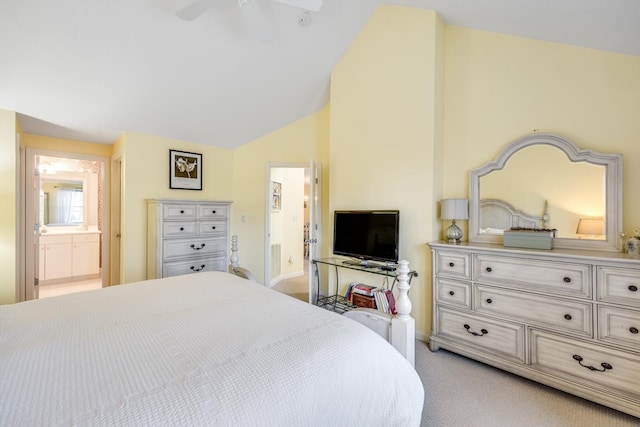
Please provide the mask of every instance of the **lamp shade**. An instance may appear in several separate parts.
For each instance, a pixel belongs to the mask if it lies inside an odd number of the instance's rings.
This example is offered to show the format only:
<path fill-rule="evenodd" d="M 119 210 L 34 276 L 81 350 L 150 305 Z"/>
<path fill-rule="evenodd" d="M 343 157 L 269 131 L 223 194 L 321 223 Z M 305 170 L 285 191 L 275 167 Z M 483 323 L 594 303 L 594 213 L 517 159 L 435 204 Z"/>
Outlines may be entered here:
<path fill-rule="evenodd" d="M 442 199 L 441 202 L 441 213 L 440 218 L 447 220 L 464 220 L 468 219 L 468 199 Z"/>
<path fill-rule="evenodd" d="M 603 227 L 604 223 L 603 219 L 593 218 L 583 218 L 579 220 L 577 229 L 576 234 L 591 235 L 603 235 Z"/>

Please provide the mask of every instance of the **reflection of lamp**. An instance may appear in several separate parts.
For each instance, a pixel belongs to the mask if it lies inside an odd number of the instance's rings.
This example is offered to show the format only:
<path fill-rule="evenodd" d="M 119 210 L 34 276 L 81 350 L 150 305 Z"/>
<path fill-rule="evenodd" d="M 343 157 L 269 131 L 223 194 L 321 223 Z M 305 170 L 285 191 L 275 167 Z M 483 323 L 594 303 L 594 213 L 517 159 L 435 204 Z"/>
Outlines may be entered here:
<path fill-rule="evenodd" d="M 604 223 L 603 219 L 595 218 L 580 218 L 578 224 L 576 234 L 583 235 L 587 238 L 592 239 L 599 239 L 603 234 L 603 227 Z"/>
<path fill-rule="evenodd" d="M 468 219 L 468 199 L 443 199 L 441 202 L 441 213 L 440 218 L 446 220 L 452 220 L 452 223 L 445 232 L 445 237 L 449 243 L 458 243 L 461 241 L 463 234 L 461 229 L 456 224 L 456 220 L 464 220 Z"/>

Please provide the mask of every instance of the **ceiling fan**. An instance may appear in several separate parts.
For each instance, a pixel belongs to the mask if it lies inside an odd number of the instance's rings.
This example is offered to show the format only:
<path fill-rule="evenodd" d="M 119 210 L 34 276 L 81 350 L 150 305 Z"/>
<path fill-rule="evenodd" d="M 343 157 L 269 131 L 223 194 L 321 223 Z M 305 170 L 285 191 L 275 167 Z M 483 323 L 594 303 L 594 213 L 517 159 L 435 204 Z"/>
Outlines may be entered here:
<path fill-rule="evenodd" d="M 258 0 L 237 0 L 237 4 L 254 32 L 259 39 L 265 43 L 273 41 L 273 35 L 261 10 L 258 4 Z M 183 20 L 192 21 L 211 9 L 216 7 L 223 12 L 230 8 L 234 2 L 227 3 L 226 8 L 223 1 L 219 0 L 196 0 L 176 12 L 176 15 Z M 267 0 L 308 11 L 315 12 L 320 10 L 323 0 Z"/>

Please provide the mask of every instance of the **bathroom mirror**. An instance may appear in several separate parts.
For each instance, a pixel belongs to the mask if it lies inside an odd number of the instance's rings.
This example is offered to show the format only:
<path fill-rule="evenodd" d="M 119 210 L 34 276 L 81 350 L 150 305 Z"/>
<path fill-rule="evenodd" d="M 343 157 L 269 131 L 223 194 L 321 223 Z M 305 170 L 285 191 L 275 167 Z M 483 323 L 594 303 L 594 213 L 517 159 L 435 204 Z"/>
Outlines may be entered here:
<path fill-rule="evenodd" d="M 67 175 L 61 174 L 50 175 L 42 174 L 40 183 L 41 189 L 40 193 L 41 197 L 40 206 L 40 223 L 48 227 L 51 226 L 78 226 L 84 224 L 86 217 L 86 178 L 78 177 L 71 174 Z"/>
<path fill-rule="evenodd" d="M 619 234 L 622 228 L 622 155 L 598 153 L 591 150 L 582 150 L 570 140 L 553 134 L 535 134 L 513 141 L 492 161 L 470 172 L 469 231 L 469 240 L 475 242 L 502 243 L 504 224 L 492 226 L 488 217 L 494 213 L 487 210 L 488 201 L 509 207 L 508 211 L 518 213 L 511 226 L 518 226 L 517 219 L 522 217 L 539 219 L 532 228 L 556 229 L 553 247 L 611 251 L 619 250 Z M 603 231 L 578 234 L 578 224 L 581 219 L 601 221 Z"/>

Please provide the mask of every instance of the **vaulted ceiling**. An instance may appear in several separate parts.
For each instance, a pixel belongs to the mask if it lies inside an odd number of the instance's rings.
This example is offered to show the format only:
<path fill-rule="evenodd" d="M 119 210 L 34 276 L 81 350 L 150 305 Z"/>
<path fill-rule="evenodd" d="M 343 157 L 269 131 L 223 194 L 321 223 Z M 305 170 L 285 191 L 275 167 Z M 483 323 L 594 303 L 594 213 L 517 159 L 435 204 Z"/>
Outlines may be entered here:
<path fill-rule="evenodd" d="M 272 0 L 257 0 L 258 19 L 236 0 L 200 0 L 211 8 L 190 22 L 177 17 L 176 12 L 194 2 L 187 0 L 0 0 L 0 108 L 17 112 L 25 132 L 110 144 L 123 132 L 130 131 L 231 148 L 242 145 L 321 109 L 328 100 L 330 73 L 379 4 L 394 4 L 437 11 L 447 24 L 632 55 L 640 56 L 640 0 L 384 0 L 324 0 L 318 12 L 309 12 Z"/>

